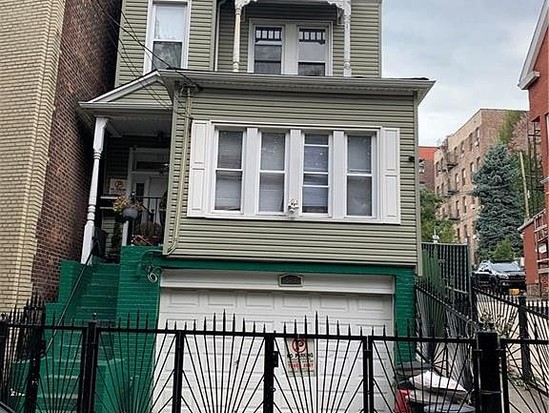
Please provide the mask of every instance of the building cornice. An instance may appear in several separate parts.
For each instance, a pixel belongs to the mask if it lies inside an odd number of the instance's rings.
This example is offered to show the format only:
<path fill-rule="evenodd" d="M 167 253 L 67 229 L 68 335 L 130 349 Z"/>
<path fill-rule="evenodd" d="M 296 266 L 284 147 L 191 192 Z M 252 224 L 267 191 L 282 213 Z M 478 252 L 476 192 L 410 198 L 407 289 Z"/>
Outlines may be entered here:
<path fill-rule="evenodd" d="M 345 95 L 381 95 L 404 96 L 417 96 L 419 104 L 436 82 L 423 78 L 372 78 L 350 77 L 338 77 L 332 76 L 320 77 L 289 75 L 268 75 L 258 74 L 167 69 L 158 71 L 172 97 L 177 85 L 190 87 L 201 88 L 276 92 L 297 93 L 313 93 Z"/>

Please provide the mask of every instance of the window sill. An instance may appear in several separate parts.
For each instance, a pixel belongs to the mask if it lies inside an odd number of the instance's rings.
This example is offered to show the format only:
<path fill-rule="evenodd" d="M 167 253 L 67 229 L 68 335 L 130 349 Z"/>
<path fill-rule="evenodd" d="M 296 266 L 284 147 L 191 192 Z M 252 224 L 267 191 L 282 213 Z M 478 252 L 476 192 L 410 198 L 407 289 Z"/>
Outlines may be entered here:
<path fill-rule="evenodd" d="M 315 222 L 334 223 L 367 224 L 401 225 L 401 222 L 383 222 L 381 219 L 373 217 L 349 217 L 335 218 L 327 216 L 312 216 L 268 215 L 247 215 L 249 216 L 230 214 L 207 214 L 203 215 L 187 215 L 187 218 L 198 218 L 219 220 L 252 221 L 272 221 L 295 222 Z"/>

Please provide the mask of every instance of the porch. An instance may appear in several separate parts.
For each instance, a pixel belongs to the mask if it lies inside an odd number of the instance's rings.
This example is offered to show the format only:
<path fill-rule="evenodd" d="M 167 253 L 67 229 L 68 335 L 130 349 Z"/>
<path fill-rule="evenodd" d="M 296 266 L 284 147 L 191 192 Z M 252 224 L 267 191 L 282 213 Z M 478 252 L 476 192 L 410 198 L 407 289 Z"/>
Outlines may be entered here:
<path fill-rule="evenodd" d="M 91 182 L 87 221 L 83 244 L 82 263 L 87 262 L 92 251 L 92 239 L 100 247 L 93 252 L 112 262 L 118 262 L 121 247 L 128 245 L 158 246 L 163 244 L 166 211 L 172 125 L 172 102 L 157 73 L 151 73 L 88 102 L 80 104 L 93 119 L 95 123 L 94 148 L 94 167 Z M 113 208 L 115 201 L 129 207 Z"/>

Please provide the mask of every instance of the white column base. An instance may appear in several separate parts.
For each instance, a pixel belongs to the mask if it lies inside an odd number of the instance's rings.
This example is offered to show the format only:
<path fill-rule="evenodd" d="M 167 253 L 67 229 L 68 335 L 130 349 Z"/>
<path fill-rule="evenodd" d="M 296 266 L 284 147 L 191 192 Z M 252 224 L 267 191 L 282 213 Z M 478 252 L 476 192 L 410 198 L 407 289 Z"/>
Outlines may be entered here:
<path fill-rule="evenodd" d="M 90 253 L 91 255 L 93 244 L 93 239 L 95 227 L 93 222 L 88 221 L 85 226 L 84 231 L 84 235 L 82 248 L 81 263 L 85 265 L 88 260 Z"/>

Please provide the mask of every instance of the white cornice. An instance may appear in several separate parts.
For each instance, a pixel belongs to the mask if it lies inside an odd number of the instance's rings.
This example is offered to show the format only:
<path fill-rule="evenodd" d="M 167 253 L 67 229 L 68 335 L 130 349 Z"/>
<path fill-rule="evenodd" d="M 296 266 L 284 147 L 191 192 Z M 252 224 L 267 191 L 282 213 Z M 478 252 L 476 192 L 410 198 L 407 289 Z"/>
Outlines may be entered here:
<path fill-rule="evenodd" d="M 328 3 L 334 5 L 346 13 L 350 12 L 350 6 L 351 0 L 300 0 L 299 2 L 306 4 L 307 3 Z M 235 0 L 235 9 L 242 8 L 253 2 L 257 2 L 262 0 Z M 288 3 L 288 0 L 280 0 L 277 2 L 284 3 Z"/>
<path fill-rule="evenodd" d="M 545 0 L 542 8 L 539 17 L 529 49 L 520 76 L 518 86 L 522 89 L 527 88 L 536 78 L 536 72 L 534 70 L 534 66 L 536 62 L 539 52 L 547 31 L 548 25 L 549 0 Z"/>
<path fill-rule="evenodd" d="M 425 96 L 434 84 L 434 81 L 422 78 L 417 79 L 413 78 L 409 79 L 346 77 L 327 76 L 321 77 L 286 75 L 267 75 L 244 73 L 180 70 L 175 69 L 168 69 L 158 71 L 171 95 L 177 83 L 191 87 L 245 90 L 272 91 L 284 91 L 290 93 L 316 93 L 358 95 L 378 94 L 383 95 L 403 95 L 412 96 L 417 93 L 419 103 Z"/>

